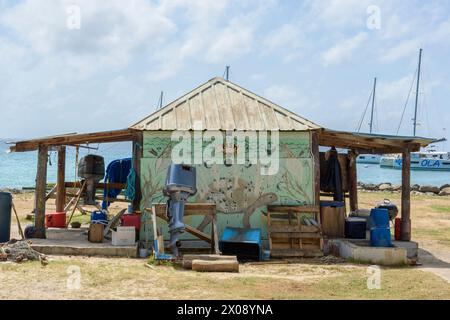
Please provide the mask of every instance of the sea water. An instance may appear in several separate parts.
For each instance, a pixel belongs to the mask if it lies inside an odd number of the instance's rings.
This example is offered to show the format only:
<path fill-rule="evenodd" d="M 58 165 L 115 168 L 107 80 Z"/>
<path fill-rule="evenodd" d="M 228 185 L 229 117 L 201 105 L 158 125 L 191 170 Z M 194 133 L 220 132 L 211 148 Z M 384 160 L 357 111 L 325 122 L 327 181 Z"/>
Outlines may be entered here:
<path fill-rule="evenodd" d="M 0 140 L 0 188 L 14 188 L 31 187 L 35 185 L 35 180 L 37 168 L 37 151 L 29 152 L 7 153 L 9 146 L 5 140 Z M 393 184 L 401 184 L 401 170 L 386 168 L 381 168 L 375 164 L 357 164 L 357 173 L 359 182 L 376 184 L 385 182 L 389 182 Z M 105 165 L 116 159 L 131 157 L 132 153 L 132 146 L 131 142 L 121 142 L 119 143 L 94 144 L 89 146 L 93 148 L 98 148 L 98 150 L 93 150 L 82 148 L 79 149 L 79 158 L 89 153 L 102 155 L 105 159 Z M 411 170 L 411 184 L 428 185 L 440 186 L 444 184 L 450 183 L 450 171 L 419 171 Z M 75 147 L 67 147 L 66 164 L 66 181 L 75 181 L 76 172 L 75 159 Z M 57 161 L 57 152 L 51 152 L 49 157 L 48 174 L 47 182 L 51 183 L 56 183 Z"/>
<path fill-rule="evenodd" d="M 400 169 L 384 168 L 380 168 L 380 166 L 376 164 L 363 164 L 359 163 L 357 166 L 357 174 L 359 182 L 377 184 L 387 182 L 394 184 L 401 185 L 401 178 L 402 172 Z M 415 170 L 411 170 L 411 184 L 440 186 L 450 183 L 450 171 L 437 171 Z"/>
<path fill-rule="evenodd" d="M 34 187 L 37 169 L 37 151 L 27 152 L 7 153 L 9 146 L 6 140 L 0 140 L 0 189 L 5 188 L 13 188 Z M 89 154 L 97 154 L 102 155 L 105 159 L 105 167 L 113 160 L 132 157 L 132 142 L 119 142 L 118 143 L 92 144 L 89 147 L 94 149 L 79 148 L 79 158 Z M 75 181 L 76 173 L 76 167 L 75 163 L 76 155 L 76 151 L 75 147 L 66 147 L 66 181 Z M 47 183 L 56 183 L 57 165 L 57 152 L 50 152 L 47 170 Z"/>

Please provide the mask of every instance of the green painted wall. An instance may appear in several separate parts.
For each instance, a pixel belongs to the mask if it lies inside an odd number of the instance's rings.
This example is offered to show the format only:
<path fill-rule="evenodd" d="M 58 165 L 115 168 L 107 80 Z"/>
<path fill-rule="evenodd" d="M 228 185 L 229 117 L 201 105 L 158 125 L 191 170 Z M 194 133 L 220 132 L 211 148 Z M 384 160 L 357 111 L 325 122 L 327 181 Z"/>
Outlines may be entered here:
<path fill-rule="evenodd" d="M 242 227 L 245 216 L 249 217 L 250 226 L 254 228 L 261 228 L 263 232 L 263 238 L 267 239 L 266 222 L 266 204 L 275 200 L 275 204 L 313 204 L 314 199 L 313 166 L 309 132 L 280 132 L 280 163 L 278 173 L 271 176 L 260 175 L 260 165 L 256 164 L 249 166 L 236 164 L 229 166 L 221 164 L 216 164 L 208 168 L 203 165 L 196 165 L 197 175 L 197 194 L 188 200 L 192 202 L 215 202 L 218 210 L 218 231 L 220 236 L 225 226 Z M 141 179 L 142 197 L 141 208 L 150 207 L 152 203 L 162 203 L 167 200 L 162 194 L 167 169 L 171 162 L 171 152 L 174 144 L 171 140 L 171 132 L 146 131 L 143 137 L 143 157 L 141 161 Z M 208 234 L 210 233 L 210 221 L 200 216 L 185 217 L 185 223 L 198 228 Z M 144 227 L 141 234 L 141 240 L 147 240 L 152 239 L 151 221 L 148 215 L 144 215 L 143 219 Z M 161 223 L 166 237 L 167 227 L 166 223 Z M 196 239 L 186 233 L 185 239 Z"/>

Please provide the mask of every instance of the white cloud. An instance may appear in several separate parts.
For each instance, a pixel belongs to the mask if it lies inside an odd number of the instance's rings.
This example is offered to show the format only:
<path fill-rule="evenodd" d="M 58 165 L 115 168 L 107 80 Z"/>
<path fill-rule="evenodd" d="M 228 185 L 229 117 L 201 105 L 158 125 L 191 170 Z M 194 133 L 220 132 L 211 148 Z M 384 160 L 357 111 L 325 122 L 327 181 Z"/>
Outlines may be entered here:
<path fill-rule="evenodd" d="M 408 40 L 395 45 L 389 49 L 385 51 L 385 53 L 381 55 L 380 60 L 384 62 L 392 62 L 405 57 L 409 57 L 413 56 L 415 52 L 419 49 L 421 40 L 417 39 L 411 39 L 413 40 Z"/>
<path fill-rule="evenodd" d="M 317 1 L 311 0 L 309 3 L 310 10 L 309 15 L 314 16 L 315 27 L 348 27 L 365 26 L 367 17 L 366 9 L 372 2 L 368 0 L 325 0 Z"/>
<path fill-rule="evenodd" d="M 253 28 L 241 21 L 235 20 L 230 23 L 230 25 L 217 35 L 217 37 L 211 45 L 207 52 L 206 57 L 209 62 L 225 62 L 231 59 L 248 53 L 251 49 L 253 38 Z"/>
<path fill-rule="evenodd" d="M 323 64 L 326 66 L 329 65 L 334 65 L 339 64 L 350 59 L 354 51 L 358 48 L 365 42 L 368 37 L 365 32 L 362 32 L 350 38 L 343 40 L 325 51 L 322 55 Z"/>

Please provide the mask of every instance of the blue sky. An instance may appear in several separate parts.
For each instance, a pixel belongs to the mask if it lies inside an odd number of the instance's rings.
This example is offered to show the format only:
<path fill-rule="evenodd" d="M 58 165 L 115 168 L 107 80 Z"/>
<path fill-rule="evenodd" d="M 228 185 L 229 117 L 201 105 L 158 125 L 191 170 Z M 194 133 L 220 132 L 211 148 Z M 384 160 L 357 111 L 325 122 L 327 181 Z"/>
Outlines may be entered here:
<path fill-rule="evenodd" d="M 57 1 L 45 0 L 10 1 L 0 0 L 0 108 L 1 114 L 0 137 L 31 137 L 70 132 L 86 132 L 127 127 L 155 110 L 160 91 L 164 90 L 166 103 L 215 76 L 222 76 L 226 65 L 231 65 L 231 80 L 319 124 L 334 129 L 355 130 L 370 93 L 374 76 L 378 77 L 375 131 L 395 134 L 416 67 L 419 48 L 423 48 L 423 85 L 420 91 L 418 135 L 438 137 L 450 135 L 445 129 L 450 119 L 448 109 L 450 98 L 450 3 L 446 1 L 375 1 L 355 0 L 287 1 L 208 1 L 84 0 Z M 413 99 L 411 99 L 399 134 L 412 134 Z M 66 26 L 72 14 L 66 10 L 75 3 L 80 10 L 80 29 L 71 29 Z M 368 131 L 368 116 L 361 130 Z M 379 29 L 370 23 L 375 16 Z"/>

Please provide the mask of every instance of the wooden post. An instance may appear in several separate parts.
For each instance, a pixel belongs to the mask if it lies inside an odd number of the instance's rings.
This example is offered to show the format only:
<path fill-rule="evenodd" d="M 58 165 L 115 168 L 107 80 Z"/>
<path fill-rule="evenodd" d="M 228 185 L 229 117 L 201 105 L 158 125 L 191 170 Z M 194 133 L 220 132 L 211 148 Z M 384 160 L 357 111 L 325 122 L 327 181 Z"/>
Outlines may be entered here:
<path fill-rule="evenodd" d="M 320 206 L 320 162 L 319 141 L 318 132 L 316 131 L 311 131 L 311 150 L 312 150 L 314 174 L 313 173 L 314 181 L 314 202 L 313 204 L 318 207 Z M 316 219 L 319 224 L 321 223 L 320 220 L 320 213 L 316 215 Z"/>
<path fill-rule="evenodd" d="M 58 155 L 57 178 L 56 201 L 56 212 L 64 212 L 66 194 L 65 181 L 65 174 L 66 152 L 66 147 L 64 146 L 60 146 L 58 151 Z"/>
<path fill-rule="evenodd" d="M 35 238 L 45 238 L 45 204 L 47 176 L 47 168 L 48 146 L 39 146 L 38 155 L 37 174 L 36 178 L 35 199 L 35 227 L 36 229 Z"/>
<path fill-rule="evenodd" d="M 401 241 L 411 241 L 411 231 L 410 208 L 410 152 L 409 147 L 403 151 L 402 156 L 402 187 L 401 210 Z"/>
<path fill-rule="evenodd" d="M 140 171 L 141 160 L 143 153 L 143 135 L 142 131 L 135 134 L 135 138 L 133 141 L 133 166 L 136 174 L 135 187 L 135 198 L 133 201 L 132 206 L 134 211 L 140 211 L 140 205 L 142 196 L 140 180 L 140 176 L 141 170 Z"/>
<path fill-rule="evenodd" d="M 358 206 L 357 185 L 357 168 L 356 159 L 357 155 L 355 151 L 353 150 L 349 150 L 348 155 L 349 166 L 348 175 L 348 185 L 349 193 L 350 211 L 354 211 L 358 210 Z"/>

